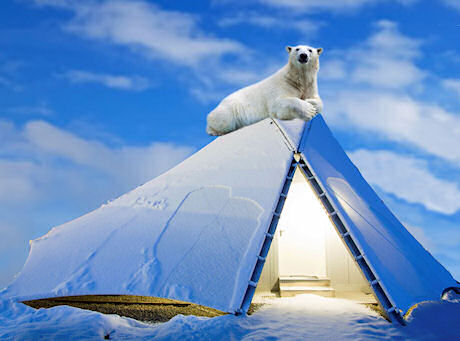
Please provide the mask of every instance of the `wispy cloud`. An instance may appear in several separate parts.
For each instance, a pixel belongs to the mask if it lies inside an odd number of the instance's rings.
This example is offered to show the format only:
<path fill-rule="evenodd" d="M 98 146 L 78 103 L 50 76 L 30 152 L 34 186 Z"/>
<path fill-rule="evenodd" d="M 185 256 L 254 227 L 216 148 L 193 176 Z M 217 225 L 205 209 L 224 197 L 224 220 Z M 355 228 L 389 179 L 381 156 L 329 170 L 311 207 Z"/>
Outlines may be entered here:
<path fill-rule="evenodd" d="M 59 0 L 34 0 L 38 6 L 54 6 L 71 12 L 73 17 L 62 25 L 63 29 L 82 38 L 124 47 L 148 60 L 162 62 L 175 72 L 175 78 L 180 73 L 182 81 L 188 83 L 191 92 L 207 92 L 211 88 L 216 87 L 227 88 L 238 84 L 232 83 L 232 79 L 223 79 L 220 75 L 220 70 L 233 70 L 237 72 L 248 71 L 248 56 L 253 52 L 251 48 L 236 40 L 219 37 L 209 34 L 201 27 L 202 19 L 197 15 L 178 11 L 166 10 L 150 2 L 138 0 L 134 1 L 120 0 L 91 2 L 85 1 Z M 99 75 L 95 77 L 89 74 L 73 73 L 70 78 L 88 81 L 98 81 L 105 84 L 115 84 L 126 83 L 126 80 L 108 80 L 108 75 Z"/>
<path fill-rule="evenodd" d="M 22 67 L 26 64 L 19 60 L 11 59 L 7 58 L 0 53 L 0 87 L 8 88 L 16 92 L 22 91 L 24 88 L 17 80 L 17 75 Z"/>
<path fill-rule="evenodd" d="M 450 7 L 460 11 L 460 2 L 457 0 L 442 0 L 443 3 Z"/>
<path fill-rule="evenodd" d="M 456 183 L 448 180 L 435 177 L 430 170 L 428 162 L 424 160 L 386 150 L 372 150 L 360 149 L 348 153 L 353 162 L 362 170 L 364 176 L 370 183 L 378 186 L 383 190 L 396 196 L 410 203 L 418 203 L 424 205 L 427 209 L 449 215 L 454 213 L 460 210 L 460 188 Z M 396 167 L 398 171 L 395 172 Z"/>
<path fill-rule="evenodd" d="M 135 75 L 116 75 L 100 73 L 96 73 L 87 71 L 79 70 L 71 70 L 61 75 L 59 75 L 67 79 L 72 83 L 77 83 L 81 84 L 86 83 L 95 83 L 103 85 L 107 87 L 122 90 L 142 91 L 147 89 L 151 86 L 151 82 L 147 78 Z"/>
<path fill-rule="evenodd" d="M 311 11 L 334 11 L 339 12 L 355 10 L 359 9 L 365 6 L 378 4 L 384 1 L 399 3 L 403 5 L 410 5 L 418 0 L 311 0 L 307 1 L 301 0 L 258 0 L 260 3 L 282 8 L 286 8 L 293 9 L 304 12 Z"/>
<path fill-rule="evenodd" d="M 233 15 L 229 15 L 223 18 L 219 19 L 218 24 L 222 27 L 229 27 L 239 25 L 251 25 L 271 30 L 275 27 L 281 30 L 292 30 L 297 31 L 303 34 L 307 34 L 311 35 L 316 34 L 318 29 L 323 25 L 319 22 L 303 18 L 291 17 L 279 15 L 270 15 L 257 12 L 250 12 L 246 11 L 244 12 L 240 12 Z"/>
<path fill-rule="evenodd" d="M 153 178 L 181 161 L 194 151 L 194 147 L 165 143 L 154 143 L 144 146 L 121 145 L 113 148 L 103 141 L 85 139 L 70 131 L 60 128 L 44 121 L 29 121 L 23 127 L 6 120 L 0 120 L 0 232 L 2 236 L 0 243 L 0 257 L 8 255 L 8 264 L 0 262 L 0 286 L 5 285 L 20 268 L 26 258 L 28 239 L 36 238 L 44 233 L 53 225 L 62 223 L 85 213 L 139 185 Z"/>
<path fill-rule="evenodd" d="M 364 42 L 346 50 L 328 51 L 332 57 L 322 68 L 322 72 L 326 72 L 326 78 L 347 79 L 357 84 L 369 85 L 375 87 L 391 89 L 401 89 L 401 87 L 405 87 L 417 85 L 426 77 L 427 73 L 423 70 L 416 66 L 415 62 L 420 55 L 420 51 L 421 41 L 406 36 L 400 33 L 396 23 L 384 20 L 375 23 L 376 31 Z M 331 66 L 334 70 L 328 70 Z M 337 75 L 342 75 L 338 78 Z"/>
<path fill-rule="evenodd" d="M 150 58 L 162 59 L 182 65 L 191 66 L 196 66 L 206 60 L 219 58 L 226 54 L 238 54 L 246 49 L 241 43 L 230 39 L 220 38 L 209 35 L 199 27 L 199 17 L 191 14 L 177 11 L 164 10 L 158 6 L 144 1 L 134 1 L 118 0 L 94 2 L 86 2 L 47 0 L 35 0 L 38 5 L 58 6 L 73 11 L 74 17 L 64 26 L 68 31 L 92 39 L 101 40 L 128 47 Z"/>
<path fill-rule="evenodd" d="M 33 116 L 31 115 L 40 116 L 52 116 L 55 112 L 48 106 L 46 102 L 41 102 L 36 105 L 28 106 L 22 106 L 12 107 L 5 109 L 5 113 L 6 112 L 10 114 L 16 115 Z"/>
<path fill-rule="evenodd" d="M 414 84 L 420 82 L 425 76 L 425 72 L 417 67 L 413 62 L 420 54 L 419 50 L 420 44 L 418 40 L 407 37 L 403 35 L 399 32 L 396 24 L 392 22 L 383 20 L 376 24 L 378 31 L 373 35 L 359 48 L 352 50 L 347 56 L 349 61 L 353 61 L 356 66 L 352 72 L 351 76 L 354 81 L 389 88 L 398 88 Z"/>
<path fill-rule="evenodd" d="M 457 93 L 458 96 L 460 96 L 460 79 L 447 79 L 442 81 L 442 85 L 447 89 L 452 90 Z"/>
<path fill-rule="evenodd" d="M 328 118 L 339 127 L 346 129 L 357 129 L 373 133 L 377 136 L 396 142 L 407 144 L 418 149 L 423 152 L 439 157 L 460 168 L 460 151 L 458 147 L 458 141 L 460 141 L 460 116 L 449 113 L 439 106 L 418 101 L 406 95 L 397 94 L 372 90 L 363 90 L 359 91 L 347 90 L 335 94 L 334 101 L 328 101 Z"/>
<path fill-rule="evenodd" d="M 24 185 L 16 187 L 21 188 L 30 188 L 40 195 L 46 195 L 47 191 L 56 188 L 61 188 L 66 184 L 58 184 L 60 179 L 53 179 L 53 175 L 61 173 L 83 171 L 81 177 L 83 183 L 86 179 L 85 174 L 93 172 L 104 174 L 107 178 L 103 183 L 112 184 L 115 189 L 118 185 L 118 191 L 123 191 L 148 180 L 174 165 L 192 152 L 193 148 L 166 143 L 153 143 L 147 146 L 140 147 L 132 146 L 110 147 L 101 141 L 85 139 L 71 132 L 62 129 L 43 121 L 30 121 L 20 128 L 7 121 L 0 121 L 1 144 L 0 155 L 1 169 L 3 174 L 0 186 L 11 186 L 11 179 L 17 179 L 17 183 L 22 181 Z M 4 194 L 8 198 L 12 191 L 1 191 L 0 198 Z"/>
<path fill-rule="evenodd" d="M 11 79 L 5 76 L 0 75 L 0 86 L 4 86 L 4 87 L 12 89 L 14 91 L 20 91 L 24 88 Z"/>
<path fill-rule="evenodd" d="M 344 51 L 331 51 L 332 56 L 324 65 L 321 72 L 330 68 L 325 77 L 326 89 L 323 93 L 326 105 L 326 116 L 331 123 L 342 129 L 370 132 L 381 138 L 406 145 L 419 150 L 420 152 L 433 155 L 460 167 L 460 152 L 457 146 L 460 139 L 460 115 L 446 110 L 441 106 L 425 98 L 419 99 L 409 93 L 414 92 L 422 92 L 425 85 L 424 79 L 430 77 L 430 82 L 439 82 L 436 78 L 416 65 L 416 58 L 420 55 L 421 41 L 403 35 L 394 23 L 386 21 L 379 21 L 376 26 L 377 30 L 363 43 Z M 445 87 L 454 84 L 444 83 Z M 391 50 L 393 53 L 384 53 Z"/>

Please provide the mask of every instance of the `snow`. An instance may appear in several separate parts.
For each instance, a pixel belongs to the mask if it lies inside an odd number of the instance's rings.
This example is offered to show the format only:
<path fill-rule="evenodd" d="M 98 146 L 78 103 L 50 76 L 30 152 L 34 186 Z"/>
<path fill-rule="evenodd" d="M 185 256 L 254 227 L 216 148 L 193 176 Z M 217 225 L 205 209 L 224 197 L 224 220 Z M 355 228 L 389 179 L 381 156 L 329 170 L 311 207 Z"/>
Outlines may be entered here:
<path fill-rule="evenodd" d="M 134 295 L 167 298 L 190 302 L 233 313 L 240 308 L 289 168 L 293 158 L 293 151 L 298 149 L 310 164 L 357 245 L 376 277 L 376 283 L 384 289 L 392 304 L 404 313 L 416 303 L 426 300 L 438 300 L 445 288 L 458 286 L 450 274 L 410 235 L 385 206 L 361 176 L 332 135 L 320 114 L 306 125 L 302 121 L 276 122 L 268 119 L 218 138 L 201 150 L 171 170 L 98 209 L 68 223 L 54 228 L 44 236 L 32 242 L 30 254 L 22 271 L 15 280 L 2 294 L 5 299 L 23 300 L 78 295 Z M 177 318 L 185 323 L 189 318 Z M 380 302 L 389 308 L 385 300 Z"/>
<path fill-rule="evenodd" d="M 251 316 L 242 316 L 228 315 L 211 318 L 178 315 L 166 323 L 149 324 L 115 315 L 107 315 L 65 306 L 36 310 L 7 299 L 0 300 L 0 340 L 27 340 L 34 339 L 57 340 L 101 340 L 108 333 L 113 340 L 145 339 L 168 340 L 296 340 L 304 339 L 325 340 L 460 340 L 460 326 L 457 321 L 460 314 L 460 297 L 454 294 L 444 302 L 422 302 L 412 313 L 408 320 L 407 327 L 389 323 L 372 310 L 355 302 L 336 298 L 327 298 L 314 295 L 302 295 L 292 298 L 285 298 L 272 300 Z"/>
<path fill-rule="evenodd" d="M 171 170 L 113 201 L 86 215 L 53 229 L 44 236 L 32 242 L 29 256 L 20 274 L 5 292 L 6 296 L 19 300 L 78 295 L 122 294 L 161 297 L 196 303 L 228 312 L 234 312 L 240 308 L 255 263 L 292 158 L 292 152 L 277 125 L 268 119 L 217 139 Z M 300 136 L 302 129 L 298 128 L 296 133 Z"/>

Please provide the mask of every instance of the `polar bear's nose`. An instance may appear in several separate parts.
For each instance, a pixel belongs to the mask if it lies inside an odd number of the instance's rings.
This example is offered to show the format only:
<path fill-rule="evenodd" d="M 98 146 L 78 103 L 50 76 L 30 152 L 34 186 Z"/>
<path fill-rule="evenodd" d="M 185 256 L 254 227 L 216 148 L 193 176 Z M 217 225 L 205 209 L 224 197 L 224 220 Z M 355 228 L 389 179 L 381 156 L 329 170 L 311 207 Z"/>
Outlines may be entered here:
<path fill-rule="evenodd" d="M 303 63 L 307 62 L 308 59 L 308 55 L 304 53 L 301 53 L 299 56 L 299 60 L 302 64 Z"/>

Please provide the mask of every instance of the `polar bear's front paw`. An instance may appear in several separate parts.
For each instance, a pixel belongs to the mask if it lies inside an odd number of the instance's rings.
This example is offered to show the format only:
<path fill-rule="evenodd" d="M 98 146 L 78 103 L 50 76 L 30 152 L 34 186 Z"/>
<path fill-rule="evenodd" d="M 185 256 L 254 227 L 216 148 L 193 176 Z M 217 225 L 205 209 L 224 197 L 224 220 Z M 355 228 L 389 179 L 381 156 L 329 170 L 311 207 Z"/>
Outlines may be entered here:
<path fill-rule="evenodd" d="M 307 104 L 310 104 L 306 106 L 301 114 L 303 120 L 308 121 L 314 117 L 318 112 L 314 106 L 309 103 Z"/>
<path fill-rule="evenodd" d="M 316 111 L 316 113 L 320 113 L 322 110 L 322 102 L 320 100 L 314 99 L 306 99 L 305 101 L 313 106 Z"/>

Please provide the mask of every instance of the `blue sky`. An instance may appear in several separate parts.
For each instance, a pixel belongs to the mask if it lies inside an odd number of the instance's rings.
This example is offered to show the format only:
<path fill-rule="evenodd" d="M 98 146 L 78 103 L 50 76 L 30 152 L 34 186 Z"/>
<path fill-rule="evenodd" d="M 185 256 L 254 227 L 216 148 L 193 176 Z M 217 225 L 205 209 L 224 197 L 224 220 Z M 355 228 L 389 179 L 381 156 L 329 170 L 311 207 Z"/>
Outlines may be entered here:
<path fill-rule="evenodd" d="M 319 75 L 319 90 L 324 102 L 324 117 L 347 152 L 384 200 L 414 235 L 459 279 L 460 269 L 460 2 L 456 0 L 354 0 L 153 1 L 127 1 L 16 0 L 2 1 L 0 13 L 0 235 L 0 286 L 6 285 L 21 268 L 27 256 L 28 241 L 44 234 L 52 227 L 84 214 L 168 169 L 212 140 L 205 132 L 206 115 L 226 94 L 265 77 L 280 68 L 287 60 L 285 45 L 305 44 L 324 48 Z"/>

